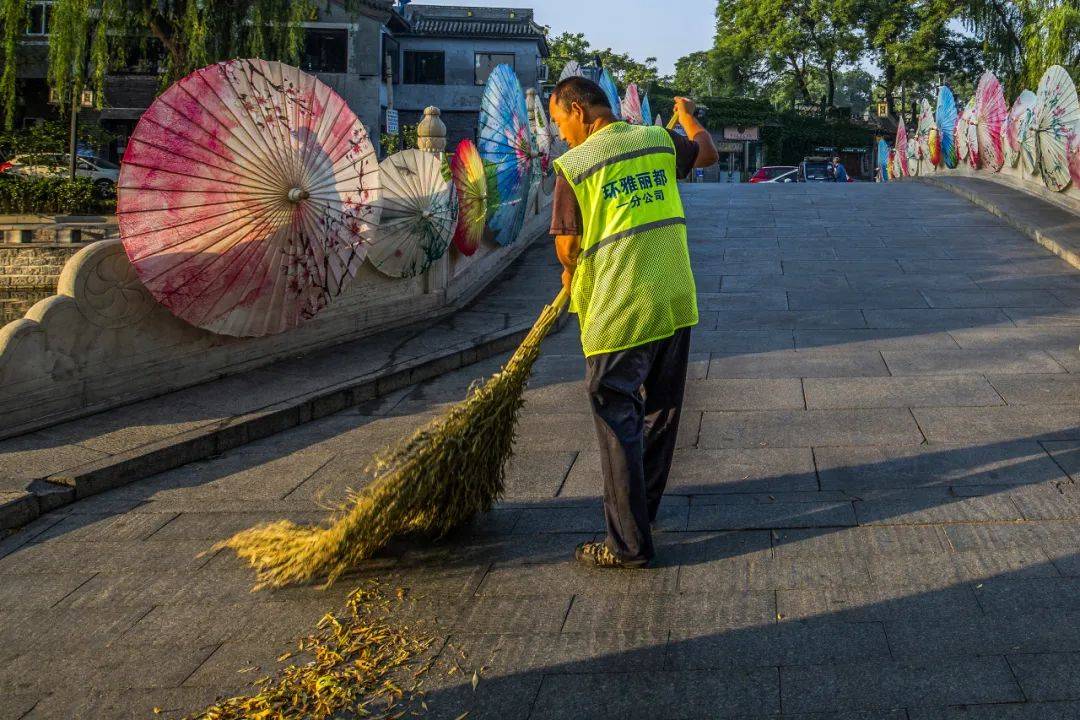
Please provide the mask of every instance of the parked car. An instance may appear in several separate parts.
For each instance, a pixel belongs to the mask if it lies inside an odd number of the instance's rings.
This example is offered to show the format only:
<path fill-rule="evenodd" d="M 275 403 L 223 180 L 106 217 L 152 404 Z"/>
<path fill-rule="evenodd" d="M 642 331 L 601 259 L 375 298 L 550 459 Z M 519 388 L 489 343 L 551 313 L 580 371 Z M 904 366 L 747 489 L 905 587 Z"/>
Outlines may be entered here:
<path fill-rule="evenodd" d="M 0 164 L 0 171 L 31 176 L 41 176 L 67 173 L 69 166 L 69 154 L 49 154 L 19 155 L 8 161 Z M 119 178 L 120 169 L 118 165 L 100 157 L 79 155 L 76 159 L 76 176 L 90 178 L 97 192 L 101 195 L 109 195 L 115 192 L 115 188 Z"/>
<path fill-rule="evenodd" d="M 807 157 L 799 164 L 799 182 L 834 182 L 834 177 L 829 159 L 822 157 Z"/>
<path fill-rule="evenodd" d="M 794 182 L 797 169 L 795 166 L 768 166 L 758 169 L 750 179 L 749 182 L 753 183 L 770 182 Z"/>

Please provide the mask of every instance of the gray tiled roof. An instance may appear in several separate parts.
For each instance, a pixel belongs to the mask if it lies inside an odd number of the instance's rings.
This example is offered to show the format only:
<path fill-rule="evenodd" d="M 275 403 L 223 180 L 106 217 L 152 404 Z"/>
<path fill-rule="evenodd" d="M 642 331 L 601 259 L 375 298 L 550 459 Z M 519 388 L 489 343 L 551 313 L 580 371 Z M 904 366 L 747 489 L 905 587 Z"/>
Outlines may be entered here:
<path fill-rule="evenodd" d="M 432 35 L 455 35 L 525 37 L 545 38 L 544 30 L 533 21 L 495 21 L 484 19 L 456 19 L 413 17 L 411 24 L 413 34 Z"/>

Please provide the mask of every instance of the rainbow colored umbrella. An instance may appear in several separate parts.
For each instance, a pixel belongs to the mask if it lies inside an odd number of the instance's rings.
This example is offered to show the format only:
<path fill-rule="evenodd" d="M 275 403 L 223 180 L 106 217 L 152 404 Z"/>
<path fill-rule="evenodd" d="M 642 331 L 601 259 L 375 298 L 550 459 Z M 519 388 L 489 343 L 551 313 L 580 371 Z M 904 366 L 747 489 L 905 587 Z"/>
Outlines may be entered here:
<path fill-rule="evenodd" d="M 286 331 L 315 316 L 344 291 L 366 257 L 380 216 L 378 163 L 366 130 L 340 96 L 313 76 L 282 63 L 243 58 L 199 69 L 168 88 L 143 114 L 127 146 L 120 176 L 117 214 L 123 246 L 140 280 L 153 297 L 184 321 L 221 335 L 260 336 Z"/>
<path fill-rule="evenodd" d="M 938 93 L 937 104 L 935 111 L 935 120 L 939 135 L 941 161 L 947 168 L 955 168 L 958 163 L 956 128 L 957 118 L 957 110 L 954 96 L 950 88 L 946 86 L 941 86 Z"/>
<path fill-rule="evenodd" d="M 515 72 L 510 66 L 504 64 L 496 67 L 488 79 L 481 102 L 478 149 L 485 163 L 492 165 L 498 191 L 498 202 L 494 206 L 489 195 L 489 229 L 495 242 L 505 246 L 515 241 L 523 225 L 532 178 L 535 153 L 532 143 L 526 99 Z"/>
<path fill-rule="evenodd" d="M 1034 127 L 1038 165 L 1043 180 L 1047 187 L 1055 191 L 1065 190 L 1071 180 L 1067 151 L 1070 138 L 1075 133 L 1080 122 L 1080 107 L 1075 86 L 1066 70 L 1059 65 L 1053 65 L 1045 72 L 1040 81 L 1036 95 Z"/>
<path fill-rule="evenodd" d="M 618 90 L 613 78 L 605 67 L 601 73 L 599 83 L 606 95 L 613 113 L 616 119 L 622 119 L 621 110 L 621 102 L 619 98 Z"/>
<path fill-rule="evenodd" d="M 483 161 L 475 144 L 470 140 L 464 140 L 458 144 L 450 163 L 451 173 L 458 199 L 459 210 L 457 222 L 452 240 L 458 251 L 467 256 L 474 255 L 485 232 L 485 227 L 488 216 L 489 196 L 494 190 L 488 180 Z M 497 205 L 497 195 L 490 200 Z"/>
<path fill-rule="evenodd" d="M 1002 144 L 1002 127 L 1008 113 L 1008 109 L 1000 82 L 992 72 L 987 71 L 981 77 L 976 90 L 976 102 L 974 110 L 974 121 L 979 158 L 984 166 L 998 172 L 1004 164 L 1004 156 Z"/>

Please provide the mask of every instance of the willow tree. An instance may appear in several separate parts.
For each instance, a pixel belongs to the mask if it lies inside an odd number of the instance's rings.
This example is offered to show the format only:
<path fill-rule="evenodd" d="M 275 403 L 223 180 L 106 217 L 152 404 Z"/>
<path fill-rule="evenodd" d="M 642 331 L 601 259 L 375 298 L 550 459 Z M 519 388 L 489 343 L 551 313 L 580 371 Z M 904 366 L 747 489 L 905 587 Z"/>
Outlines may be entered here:
<path fill-rule="evenodd" d="M 1057 63 L 1069 69 L 1075 79 L 1080 81 L 1080 0 L 967 0 L 961 4 L 960 16 L 969 29 L 980 41 L 988 65 L 1000 75 L 1010 96 L 1026 88 L 1034 89 L 1046 67 Z"/>
<path fill-rule="evenodd" d="M 65 103 L 86 88 L 93 89 L 98 108 L 104 102 L 105 78 L 109 71 L 123 65 L 131 39 L 156 38 L 164 49 L 165 59 L 162 88 L 195 69 L 215 61 L 241 56 L 274 59 L 297 63 L 303 44 L 302 22 L 314 18 L 314 4 L 306 0 L 57 0 L 52 6 L 48 53 L 48 82 L 56 97 Z M 14 119 L 18 49 L 27 24 L 28 0 L 0 0 L 0 35 L 2 42 L 0 85 L 0 103 L 6 108 L 4 122 L 9 128 Z"/>

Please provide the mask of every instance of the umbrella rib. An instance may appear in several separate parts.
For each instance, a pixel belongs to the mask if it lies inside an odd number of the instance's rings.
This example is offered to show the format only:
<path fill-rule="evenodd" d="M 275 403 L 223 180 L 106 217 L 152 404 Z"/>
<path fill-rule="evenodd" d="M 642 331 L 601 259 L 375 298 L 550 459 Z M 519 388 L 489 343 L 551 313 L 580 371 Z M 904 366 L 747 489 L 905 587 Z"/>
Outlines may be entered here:
<path fill-rule="evenodd" d="M 211 108 L 202 101 L 201 94 L 192 93 L 182 81 L 177 87 L 184 92 L 210 116 L 214 118 L 222 127 L 229 128 L 232 137 L 236 139 L 250 153 L 253 161 L 258 161 L 265 169 L 264 174 L 270 177 L 275 177 L 273 164 L 266 147 L 257 137 L 252 135 L 240 116 L 234 111 L 230 104 L 225 102 L 208 81 L 201 74 L 196 74 L 199 80 L 214 96 L 235 123 L 231 125 L 223 121 L 221 117 Z M 234 89 L 231 84 L 226 77 L 229 88 Z M 243 138 L 237 131 L 242 131 Z"/>
<path fill-rule="evenodd" d="M 125 164 L 135 167 L 139 167 L 153 172 L 181 178 L 188 178 L 208 181 L 214 184 L 221 185 L 227 184 L 224 180 L 204 175 L 177 172 L 170 169 L 146 165 L 137 161 L 132 161 Z M 251 189 L 259 192 L 246 193 L 261 196 L 280 196 L 280 193 L 275 193 L 263 186 L 236 182 L 232 184 L 238 187 Z M 205 192 L 209 193 L 230 192 L 236 192 L 227 190 L 192 190 L 188 192 Z M 140 190 L 151 189 L 144 186 L 134 186 L 122 185 L 126 189 Z"/>
<path fill-rule="evenodd" d="M 238 166 L 255 174 L 258 178 L 251 179 L 261 179 L 267 182 L 273 181 L 270 177 L 264 175 L 259 168 L 247 164 L 243 155 L 238 155 L 232 158 L 228 158 L 207 145 L 203 143 L 200 147 L 207 152 L 219 158 L 231 167 L 213 166 L 227 172 L 236 172 L 232 169 Z M 152 147 L 166 153 L 178 155 L 194 162 L 207 164 L 205 160 L 194 158 L 180 152 L 174 148 L 165 148 L 147 138 L 145 135 L 140 135 L 131 141 Z M 160 128 L 166 133 L 170 133 L 175 137 L 182 137 L 173 131 L 170 127 L 163 125 L 147 114 L 144 118 L 147 122 Z M 195 145 L 194 141 L 184 137 L 188 145 Z M 192 127 L 196 127 L 193 122 Z"/>
<path fill-rule="evenodd" d="M 276 122 L 268 122 L 264 117 L 261 129 L 268 152 L 273 156 L 279 167 L 283 184 L 289 182 L 289 163 L 278 140 L 280 136 Z M 261 71 L 257 71 L 251 61 L 241 61 L 240 66 L 243 70 L 243 79 L 251 93 L 266 97 L 273 112 L 277 112 L 277 107 L 274 103 L 274 94 L 265 92 L 266 88 L 257 86 L 253 78 L 256 73 L 266 83 L 268 82 L 266 77 Z M 230 79 L 229 83 L 234 92 L 241 90 Z M 255 122 L 255 127 L 260 128 L 259 123 Z"/>
<path fill-rule="evenodd" d="M 174 230 L 209 220 L 225 217 L 236 219 L 242 219 L 252 217 L 259 213 L 267 213 L 272 214 L 279 211 L 274 208 L 259 208 L 255 207 L 241 213 L 236 210 L 232 210 L 171 225 L 154 228 L 146 231 L 135 233 L 125 233 L 125 239 L 132 239 L 145 236 L 150 236 L 154 234 L 170 230 Z M 179 246 L 189 242 L 192 238 L 188 237 L 171 244 L 161 246 L 157 252 Z M 228 226 L 232 220 L 208 229 L 200 235 L 206 235 Z"/>

